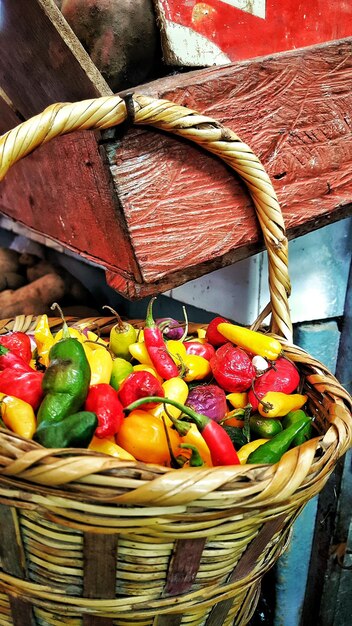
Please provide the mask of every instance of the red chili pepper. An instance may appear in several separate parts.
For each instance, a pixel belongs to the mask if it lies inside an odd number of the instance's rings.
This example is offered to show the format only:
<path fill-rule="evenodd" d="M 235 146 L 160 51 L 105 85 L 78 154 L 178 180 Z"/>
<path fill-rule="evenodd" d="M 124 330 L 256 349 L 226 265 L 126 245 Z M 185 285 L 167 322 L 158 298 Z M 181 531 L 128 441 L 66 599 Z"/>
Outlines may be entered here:
<path fill-rule="evenodd" d="M 213 420 L 204 415 L 198 413 L 188 407 L 168 398 L 156 397 L 150 398 L 153 402 L 169 404 L 177 408 L 190 418 L 196 425 L 208 446 L 211 456 L 213 466 L 238 465 L 240 462 L 237 453 L 228 434 L 222 426 Z M 127 406 L 125 410 L 131 411 L 138 408 L 145 403 L 145 399 L 141 399 Z M 177 431 L 179 424 L 182 433 L 186 423 L 174 418 L 171 418 Z"/>
<path fill-rule="evenodd" d="M 135 371 L 128 375 L 126 379 L 123 382 L 118 392 L 119 399 L 123 407 L 126 407 L 137 400 L 147 398 L 151 396 L 164 396 L 165 394 L 164 390 L 160 382 L 154 375 L 147 371 Z M 148 410 L 156 407 L 156 402 L 150 401 L 144 408 Z"/>
<path fill-rule="evenodd" d="M 213 319 L 208 325 L 205 337 L 206 341 L 216 347 L 223 345 L 228 341 L 223 335 L 221 335 L 217 329 L 218 324 L 223 323 L 228 323 L 228 320 L 222 317 L 218 316 Z"/>
<path fill-rule="evenodd" d="M 287 358 L 279 357 L 275 362 L 271 368 L 267 370 L 254 381 L 253 387 L 248 394 L 248 401 L 251 405 L 253 410 L 256 410 L 259 404 L 258 399 L 262 399 L 269 391 L 281 392 L 289 394 L 296 390 L 300 381 L 300 375 L 295 365 L 290 361 Z"/>
<path fill-rule="evenodd" d="M 187 354 L 197 355 L 202 357 L 209 361 L 211 357 L 215 355 L 215 348 L 209 342 L 203 343 L 195 341 L 184 342 Z"/>
<path fill-rule="evenodd" d="M 31 344 L 29 336 L 25 333 L 17 331 L 18 332 L 11 332 L 0 336 L 0 344 L 9 349 L 13 352 L 19 356 L 28 364 L 32 358 L 32 353 Z"/>
<path fill-rule="evenodd" d="M 26 362 L 17 354 L 13 351 L 0 344 L 0 370 L 5 370 L 3 369 L 10 368 L 25 371 L 34 371 L 32 367 Z"/>
<path fill-rule="evenodd" d="M 165 380 L 178 376 L 179 372 L 178 368 L 172 357 L 168 354 L 166 346 L 164 342 L 162 332 L 153 319 L 152 310 L 153 301 L 157 298 L 153 297 L 148 306 L 144 331 L 144 340 L 150 358 L 158 374 Z"/>
<path fill-rule="evenodd" d="M 35 411 L 38 408 L 43 398 L 43 392 L 42 385 L 43 373 L 36 370 L 26 371 L 11 368 L 7 368 L 0 372 L 0 392 L 16 397 L 26 402 L 32 406 Z"/>
<path fill-rule="evenodd" d="M 94 433 L 96 437 L 103 438 L 115 435 L 119 430 L 124 419 L 123 408 L 116 390 L 110 385 L 106 383 L 99 383 L 101 384 L 92 385 L 89 389 L 87 397 L 85 402 L 84 409 L 96 414 L 98 421 L 98 426 Z"/>
<path fill-rule="evenodd" d="M 248 390 L 255 377 L 255 370 L 250 357 L 243 349 L 235 346 L 228 341 L 226 344 L 218 348 L 214 356 L 210 359 L 210 363 L 214 377 L 218 384 L 225 390 L 229 392 L 243 392 Z"/>

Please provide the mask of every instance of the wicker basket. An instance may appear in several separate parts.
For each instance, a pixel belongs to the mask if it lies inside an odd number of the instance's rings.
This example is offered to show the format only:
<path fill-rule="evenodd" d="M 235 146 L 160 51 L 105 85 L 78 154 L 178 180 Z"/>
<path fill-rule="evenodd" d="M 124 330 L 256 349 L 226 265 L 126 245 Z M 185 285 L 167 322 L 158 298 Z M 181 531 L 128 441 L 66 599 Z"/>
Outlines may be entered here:
<path fill-rule="evenodd" d="M 285 354 L 297 364 L 301 372 L 318 435 L 303 445 L 288 451 L 276 465 L 193 468 L 178 470 L 135 462 L 123 462 L 104 455 L 77 449 L 49 450 L 4 430 L 0 430 L 0 626 L 63 626 L 218 626 L 243 625 L 248 622 L 257 602 L 262 576 L 275 562 L 285 548 L 293 522 L 309 499 L 322 489 L 338 460 L 350 446 L 352 437 L 351 398 L 324 366 L 292 343 L 288 300 L 290 284 L 287 268 L 287 241 L 281 212 L 270 180 L 256 156 L 233 132 L 211 119 L 173 103 L 135 95 L 132 99 L 135 123 L 149 124 L 192 140 L 220 157 L 236 171 L 246 183 L 254 202 L 268 252 L 271 302 L 255 324 L 257 328 L 271 311 L 271 332 L 282 340 Z M 127 115 L 125 102 L 115 96 L 71 104 L 57 104 L 11 131 L 0 140 L 0 155 L 2 177 L 13 163 L 53 137 L 77 129 L 106 128 L 124 121 Z M 2 328 L 27 327 L 31 320 L 24 318 L 2 321 Z M 107 333 L 112 322 L 107 317 L 91 320 Z"/>

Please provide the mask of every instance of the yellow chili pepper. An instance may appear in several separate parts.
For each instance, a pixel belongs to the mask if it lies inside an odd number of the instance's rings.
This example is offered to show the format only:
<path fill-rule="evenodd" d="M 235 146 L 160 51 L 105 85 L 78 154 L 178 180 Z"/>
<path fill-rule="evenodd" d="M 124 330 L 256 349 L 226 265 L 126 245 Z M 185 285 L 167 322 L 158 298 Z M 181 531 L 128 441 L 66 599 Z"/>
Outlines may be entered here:
<path fill-rule="evenodd" d="M 204 463 L 209 467 L 213 467 L 211 456 L 208 446 L 196 425 L 192 423 L 188 432 L 184 437 L 181 437 L 181 443 L 185 443 L 195 445 Z M 182 450 L 182 454 L 185 455 L 187 454 L 186 450 Z"/>
<path fill-rule="evenodd" d="M 196 380 L 202 380 L 211 374 L 211 367 L 209 361 L 202 357 L 197 355 L 187 354 L 184 360 L 184 365 L 186 369 L 186 373 L 183 377 L 186 382 L 190 382 Z"/>
<path fill-rule="evenodd" d="M 72 327 L 68 327 L 68 330 L 70 337 L 75 338 L 81 343 L 85 342 L 87 338 L 86 337 L 79 329 Z M 55 344 L 63 338 L 63 329 L 61 329 L 55 334 L 54 338 L 54 342 Z"/>
<path fill-rule="evenodd" d="M 134 371 L 147 371 L 157 378 L 162 384 L 163 382 L 163 378 L 158 374 L 154 368 L 148 365 L 140 363 L 141 364 L 134 365 L 133 368 Z"/>
<path fill-rule="evenodd" d="M 54 342 L 54 338 L 51 332 L 47 315 L 43 313 L 40 317 L 34 330 L 34 340 L 37 347 L 37 351 L 38 361 L 42 364 L 47 367 L 49 363 L 49 352 Z"/>
<path fill-rule="evenodd" d="M 263 438 L 261 439 L 257 439 L 250 442 L 244 445 L 238 450 L 237 454 L 241 464 L 246 464 L 248 458 L 251 453 L 259 447 L 268 441 L 268 439 Z"/>
<path fill-rule="evenodd" d="M 17 434 L 31 440 L 36 430 L 36 418 L 32 406 L 26 402 L 18 398 L 1 393 L 0 394 L 0 412 L 3 421 L 7 427 Z"/>
<path fill-rule="evenodd" d="M 177 340 L 170 340 L 166 341 L 166 350 L 171 356 L 177 365 L 181 366 L 185 360 L 187 355 L 186 348 L 182 342 Z"/>
<path fill-rule="evenodd" d="M 119 459 L 120 460 L 129 460 L 134 461 L 136 460 L 134 456 L 115 443 L 114 437 L 104 438 L 101 439 L 94 436 L 87 449 L 94 451 L 107 454 Z"/>
<path fill-rule="evenodd" d="M 248 404 L 248 393 L 244 392 L 240 393 L 241 392 L 235 392 L 226 395 L 226 398 L 232 406 L 232 407 L 236 409 L 239 408 L 245 408 Z"/>
<path fill-rule="evenodd" d="M 166 398 L 177 401 L 182 404 L 185 404 L 189 391 L 188 387 L 185 381 L 178 377 L 173 377 L 162 384 Z M 160 402 L 155 408 L 150 411 L 153 415 L 160 418 L 163 416 L 167 425 L 172 427 L 172 422 L 168 416 L 164 409 L 164 405 Z M 175 418 L 178 418 L 182 411 L 171 405 L 167 405 L 167 412 Z"/>
<path fill-rule="evenodd" d="M 198 328 L 197 331 L 197 335 L 199 339 L 205 339 L 206 335 L 206 330 L 202 328 Z"/>
<path fill-rule="evenodd" d="M 282 392 L 277 392 L 271 391 L 264 396 L 259 403 L 258 408 L 258 412 L 264 417 L 272 418 L 273 417 L 282 417 L 293 411 L 300 409 L 307 401 L 308 397 L 306 395 L 298 394 L 286 394 Z"/>
<path fill-rule="evenodd" d="M 133 358 L 143 364 L 150 365 L 148 366 L 154 367 L 152 362 L 149 356 L 145 343 L 144 342 L 139 342 L 133 343 L 129 345 L 129 351 Z"/>
<path fill-rule="evenodd" d="M 217 326 L 217 330 L 229 341 L 253 354 L 261 356 L 273 361 L 276 360 L 282 351 L 282 345 L 278 340 L 270 336 L 240 326 L 229 323 L 221 323 Z"/>
<path fill-rule="evenodd" d="M 99 343 L 84 342 L 83 345 L 90 367 L 91 371 L 90 385 L 105 383 L 109 384 L 111 377 L 113 365 L 112 357 L 109 351 Z"/>

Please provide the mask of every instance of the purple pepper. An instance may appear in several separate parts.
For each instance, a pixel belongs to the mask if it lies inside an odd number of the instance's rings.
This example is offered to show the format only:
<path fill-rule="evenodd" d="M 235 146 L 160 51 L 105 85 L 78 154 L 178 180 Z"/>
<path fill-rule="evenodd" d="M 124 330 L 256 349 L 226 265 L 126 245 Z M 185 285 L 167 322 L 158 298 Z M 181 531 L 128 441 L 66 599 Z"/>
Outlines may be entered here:
<path fill-rule="evenodd" d="M 227 404 L 225 391 L 217 385 L 211 384 L 207 385 L 199 385 L 190 390 L 187 401 L 185 405 L 217 422 L 221 420 L 225 415 L 227 411 Z"/>
<path fill-rule="evenodd" d="M 164 337 L 169 340 L 177 340 L 181 339 L 184 333 L 184 329 L 182 325 L 176 320 L 172 318 L 160 318 L 156 320 L 156 323 L 162 332 Z"/>

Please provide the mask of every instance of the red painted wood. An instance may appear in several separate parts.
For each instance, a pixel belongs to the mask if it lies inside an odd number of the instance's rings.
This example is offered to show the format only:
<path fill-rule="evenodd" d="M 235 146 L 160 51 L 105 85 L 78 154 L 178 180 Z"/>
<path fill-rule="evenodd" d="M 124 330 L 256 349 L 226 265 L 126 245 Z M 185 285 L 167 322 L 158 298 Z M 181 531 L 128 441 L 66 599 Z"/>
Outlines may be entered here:
<path fill-rule="evenodd" d="M 201 65 L 202 50 L 207 50 L 207 41 L 215 44 L 219 50 L 226 54 L 231 62 L 325 42 L 352 35 L 352 3 L 339 0 L 284 0 L 242 0 L 208 0 L 204 3 L 193 0 L 156 0 L 162 31 L 163 50 L 167 61 L 174 58 L 175 47 L 173 43 L 170 30 L 176 25 L 186 30 L 178 32 L 178 37 L 182 37 L 189 42 L 184 48 L 182 62 L 187 65 Z M 197 42 L 197 50 L 192 50 L 191 33 L 204 37 L 203 43 L 200 37 Z M 214 52 L 214 63 L 219 63 Z"/>
<path fill-rule="evenodd" d="M 351 39 L 252 61 L 173 76 L 140 87 L 139 91 L 156 97 L 167 98 L 212 116 L 235 130 L 262 160 L 274 183 L 282 208 L 290 238 L 350 213 L 352 197 L 351 157 L 352 153 L 352 94 L 350 90 L 350 77 L 352 72 Z M 162 286 L 171 286 L 247 255 L 262 244 L 251 201 L 244 187 L 225 165 L 200 149 L 156 131 L 133 129 L 120 143 L 112 163 L 115 182 L 136 257 L 139 261 L 144 282 L 154 283 L 162 280 Z"/>
<path fill-rule="evenodd" d="M 93 132 L 80 132 L 53 140 L 50 144 L 43 146 L 30 156 L 15 165 L 9 172 L 0 190 L 0 210 L 19 223 L 23 224 L 91 260 L 128 276 L 138 277 L 138 270 L 131 251 L 121 214 L 111 184 L 108 167 L 101 155 Z"/>

